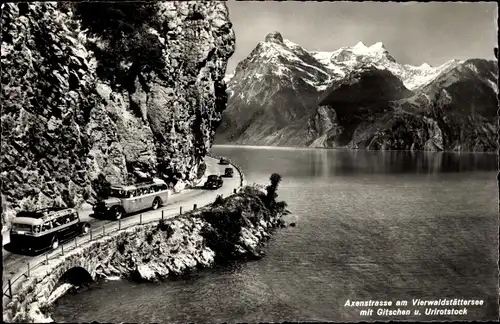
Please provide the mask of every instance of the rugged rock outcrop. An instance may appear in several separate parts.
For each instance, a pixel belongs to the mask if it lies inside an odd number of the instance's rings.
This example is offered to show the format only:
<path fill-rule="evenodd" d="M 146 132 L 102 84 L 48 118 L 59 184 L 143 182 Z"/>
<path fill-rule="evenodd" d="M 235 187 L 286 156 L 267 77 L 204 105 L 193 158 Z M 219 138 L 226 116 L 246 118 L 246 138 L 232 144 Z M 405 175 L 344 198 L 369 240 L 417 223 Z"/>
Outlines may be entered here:
<path fill-rule="evenodd" d="M 230 253 L 233 260 L 250 257 L 261 257 L 264 244 L 276 228 L 283 226 L 282 215 L 287 213 L 284 202 L 269 201 L 265 190 L 256 186 L 243 188 L 240 193 L 215 202 L 214 204 L 169 220 L 133 227 L 120 232 L 115 232 L 81 246 L 75 250 L 66 251 L 64 256 L 37 270 L 33 270 L 31 276 L 15 294 L 10 302 L 4 305 L 3 318 L 5 322 L 50 322 L 50 304 L 55 298 L 54 294 L 61 295 L 58 291 L 64 288 L 65 281 L 61 279 L 76 268 L 88 271 L 90 277 L 109 276 L 120 276 L 142 281 L 157 281 L 172 276 L 177 276 L 201 268 L 211 266 L 220 257 L 227 260 Z"/>
<path fill-rule="evenodd" d="M 1 172 L 2 189 L 11 210 L 21 208 L 29 209 L 55 204 L 73 206 L 94 196 L 93 182 L 101 173 L 109 182 L 122 183 L 134 180 L 133 171 L 138 170 L 170 179 L 174 178 L 189 181 L 195 177 L 198 166 L 209 149 L 226 102 L 224 77 L 227 59 L 233 54 L 235 40 L 225 4 L 220 2 L 96 3 L 92 2 L 74 3 L 6 3 L 2 10 L 2 131 L 2 145 Z"/>
<path fill-rule="evenodd" d="M 367 46 L 360 42 L 352 47 L 345 47 L 333 52 L 311 52 L 285 39 L 276 31 L 267 36 L 227 79 L 229 92 L 228 110 L 224 111 L 221 125 L 217 130 L 217 143 L 227 143 L 261 145 L 426 150 L 492 151 L 496 149 L 495 141 L 498 68 L 496 62 L 478 59 L 464 61 L 452 60 L 438 67 L 428 65 L 414 66 L 399 64 L 389 53 L 381 42 Z"/>

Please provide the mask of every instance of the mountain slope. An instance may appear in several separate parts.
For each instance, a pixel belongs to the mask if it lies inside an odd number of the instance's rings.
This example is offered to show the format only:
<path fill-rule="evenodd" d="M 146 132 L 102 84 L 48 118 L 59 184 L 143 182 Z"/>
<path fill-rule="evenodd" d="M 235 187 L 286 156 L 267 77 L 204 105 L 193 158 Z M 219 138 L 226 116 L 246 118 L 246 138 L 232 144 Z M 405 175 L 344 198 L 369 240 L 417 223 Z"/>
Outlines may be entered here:
<path fill-rule="evenodd" d="M 496 95 L 497 66 L 496 62 L 483 60 L 468 60 L 452 69 L 439 75 L 436 79 L 409 97 L 398 100 L 388 100 L 388 110 L 375 112 L 356 119 L 349 116 L 346 120 L 339 117 L 343 115 L 341 106 L 334 102 L 323 103 L 330 109 L 334 110 L 338 115 L 335 121 L 338 125 L 347 125 L 356 128 L 346 145 L 351 148 L 417 150 L 495 151 L 496 147 L 497 109 L 498 105 Z M 329 141 L 335 141 L 336 136 L 330 136 Z M 350 108 L 357 107 L 359 104 L 353 104 Z"/>
<path fill-rule="evenodd" d="M 223 115 L 221 124 L 216 133 L 216 143 L 227 143 L 260 145 L 368 148 L 373 149 L 492 150 L 491 142 L 495 137 L 491 130 L 496 121 L 497 65 L 493 62 L 484 60 L 450 61 L 436 68 L 425 64 L 417 67 L 399 64 L 388 52 L 381 42 L 369 46 L 359 43 L 352 47 L 345 47 L 333 52 L 311 52 L 273 32 L 268 35 L 236 69 L 228 79 L 228 106 Z M 473 127 L 470 131 L 460 130 L 456 127 Z M 410 128 L 411 136 L 402 131 L 406 127 Z"/>
<path fill-rule="evenodd" d="M 323 87 L 331 80 L 331 72 L 321 64 L 316 61 L 313 56 L 300 48 L 294 48 L 292 44 L 287 45 L 278 32 L 267 35 L 265 42 L 260 42 L 248 57 L 238 64 L 234 75 L 230 80 L 228 108 L 217 131 L 218 139 L 232 142 L 236 140 L 240 143 L 266 143 L 275 131 L 308 116 L 311 107 L 318 99 L 318 87 Z"/>

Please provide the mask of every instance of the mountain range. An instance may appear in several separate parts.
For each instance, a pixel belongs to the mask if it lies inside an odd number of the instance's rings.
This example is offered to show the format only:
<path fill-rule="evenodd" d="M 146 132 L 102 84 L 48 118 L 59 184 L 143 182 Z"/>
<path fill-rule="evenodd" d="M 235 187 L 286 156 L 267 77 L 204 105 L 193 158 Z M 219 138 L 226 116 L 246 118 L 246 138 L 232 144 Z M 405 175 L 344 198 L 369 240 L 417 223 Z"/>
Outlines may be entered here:
<path fill-rule="evenodd" d="M 381 42 L 368 46 L 360 42 L 352 47 L 344 47 L 332 52 L 309 51 L 285 38 L 277 31 L 268 34 L 225 80 L 228 85 L 228 104 L 216 133 L 215 142 L 219 144 L 238 144 L 276 146 L 335 147 L 374 149 L 483 151 L 496 151 L 498 62 L 481 59 L 451 60 L 440 66 L 399 64 L 389 53 Z"/>

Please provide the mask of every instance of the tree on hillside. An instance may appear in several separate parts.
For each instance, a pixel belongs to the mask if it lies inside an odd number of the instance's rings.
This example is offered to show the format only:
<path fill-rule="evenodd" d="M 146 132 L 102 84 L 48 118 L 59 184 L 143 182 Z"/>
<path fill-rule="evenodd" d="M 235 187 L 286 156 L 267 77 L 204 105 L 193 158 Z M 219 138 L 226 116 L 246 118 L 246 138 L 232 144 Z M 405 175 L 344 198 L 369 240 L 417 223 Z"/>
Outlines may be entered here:
<path fill-rule="evenodd" d="M 267 198 L 269 202 L 275 202 L 275 201 L 278 196 L 277 192 L 278 186 L 282 179 L 281 175 L 277 173 L 273 173 L 270 178 L 270 180 L 271 184 L 266 187 L 267 194 Z"/>
<path fill-rule="evenodd" d="M 107 180 L 105 176 L 101 173 L 100 173 L 97 178 L 92 181 L 92 185 L 99 199 L 100 198 L 107 198 L 109 195 L 111 187 L 111 185 Z"/>

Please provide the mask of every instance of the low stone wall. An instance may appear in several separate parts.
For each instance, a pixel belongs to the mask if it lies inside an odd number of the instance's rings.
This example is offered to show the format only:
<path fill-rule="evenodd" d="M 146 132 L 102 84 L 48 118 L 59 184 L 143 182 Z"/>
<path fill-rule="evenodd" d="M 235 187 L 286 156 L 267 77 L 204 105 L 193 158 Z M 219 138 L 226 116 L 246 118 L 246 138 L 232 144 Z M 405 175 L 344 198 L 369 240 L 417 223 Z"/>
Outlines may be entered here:
<path fill-rule="evenodd" d="M 150 281 L 157 281 L 172 275 L 177 275 L 200 268 L 211 266 L 214 262 L 215 252 L 207 246 L 201 231 L 208 223 L 201 215 L 213 206 L 208 206 L 170 219 L 161 224 L 157 221 L 111 233 L 99 239 L 86 243 L 58 258 L 32 271 L 30 278 L 21 285 L 8 304 L 4 305 L 3 318 L 4 322 L 51 322 L 50 314 L 41 311 L 50 306 L 52 292 L 61 284 L 60 279 L 67 271 L 75 267 L 81 267 L 87 270 L 93 279 L 100 276 L 119 276 Z M 241 231 L 240 240 L 236 247 L 240 255 L 255 255 L 255 252 L 270 235 L 273 229 L 281 225 L 281 214 L 263 217 L 262 212 L 255 212 L 244 204 L 245 210 L 242 215 L 246 222 Z M 237 203 L 241 196 L 232 196 L 232 204 Z M 258 219 L 257 223 L 248 222 L 249 218 Z"/>

